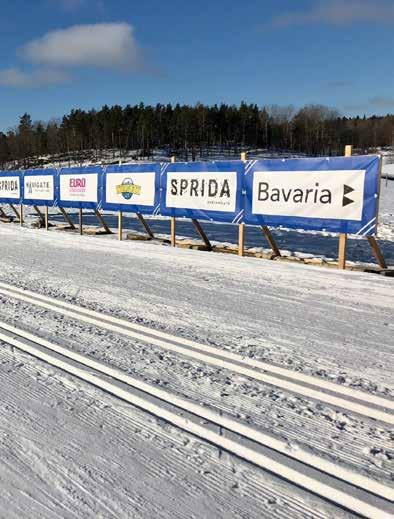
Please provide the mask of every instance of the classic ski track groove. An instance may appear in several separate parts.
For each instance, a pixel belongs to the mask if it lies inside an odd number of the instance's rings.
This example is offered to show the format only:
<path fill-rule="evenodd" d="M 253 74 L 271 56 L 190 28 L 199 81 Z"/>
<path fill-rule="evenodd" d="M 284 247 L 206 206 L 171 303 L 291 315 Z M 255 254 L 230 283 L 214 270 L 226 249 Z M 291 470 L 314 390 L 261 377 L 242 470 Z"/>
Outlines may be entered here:
<path fill-rule="evenodd" d="M 297 481 L 298 485 L 309 491 L 346 509 L 371 519 L 384 519 L 392 516 L 383 509 L 368 502 L 368 498 L 376 496 L 390 503 L 394 501 L 394 493 L 393 489 L 321 458 L 301 449 L 294 452 L 288 450 L 286 442 L 274 438 L 222 414 L 176 396 L 167 391 L 132 377 L 117 369 L 21 330 L 13 326 L 2 324 L 1 327 L 8 333 L 0 333 L 0 340 L 21 350 L 87 382 L 182 429 L 240 457 L 291 482 Z M 311 467 L 319 472 L 319 477 L 314 477 L 303 473 L 302 469 L 293 468 L 280 461 L 275 460 L 248 446 L 243 445 L 241 441 L 227 438 L 209 428 L 207 422 L 224 428 L 239 436 L 247 439 Z M 364 499 L 351 495 L 336 488 L 324 481 L 325 475 L 339 479 L 354 487 L 361 489 Z M 154 400 L 135 394 L 115 384 L 120 382 L 151 396 Z M 196 422 L 179 414 L 178 408 L 183 412 L 191 413 L 201 421 Z M 176 408 L 176 411 L 164 408 L 161 402 L 165 402 Z M 104 379 L 98 375 L 109 377 Z"/>
<path fill-rule="evenodd" d="M 224 382 L 216 381 L 201 385 L 204 379 L 190 379 L 182 374 L 184 369 L 182 365 L 175 371 L 171 361 L 167 364 L 167 360 L 163 358 L 164 365 L 156 366 L 152 371 L 150 361 L 144 368 L 143 360 L 145 353 L 135 352 L 139 361 L 137 366 L 132 356 L 132 371 L 129 371 L 131 358 L 124 349 L 128 344 L 127 337 L 123 338 L 122 346 L 118 347 L 115 342 L 110 355 L 98 356 L 84 349 L 85 344 L 90 351 L 91 337 L 97 339 L 103 335 L 95 336 L 95 332 L 101 332 L 100 328 L 84 325 L 80 322 L 60 315 L 62 326 L 56 333 L 53 328 L 46 328 L 48 319 L 52 321 L 57 315 L 48 315 L 47 311 L 42 310 L 36 320 L 36 306 L 24 303 L 21 315 L 17 300 L 10 300 L 15 311 L 12 316 L 7 316 L 6 322 L 35 334 L 35 328 L 40 329 L 40 336 L 49 340 L 54 336 L 62 338 L 72 332 L 72 344 L 62 341 L 62 345 L 111 365 L 154 384 L 157 379 L 157 369 L 164 380 L 166 389 L 198 403 L 204 402 L 206 406 L 213 407 L 238 419 L 252 421 L 254 427 L 270 431 L 274 436 L 283 437 L 285 432 L 286 442 L 295 448 L 302 444 L 320 456 L 342 464 L 373 479 L 390 482 L 392 474 L 388 462 L 382 465 L 373 463 L 374 458 L 370 452 L 372 441 L 370 434 L 377 425 L 373 420 L 365 427 L 365 421 L 350 419 L 350 430 L 341 430 L 341 440 L 331 438 L 335 424 L 324 415 L 301 416 L 298 405 L 293 409 L 288 406 L 287 399 L 275 400 L 274 407 L 269 386 L 266 386 L 269 394 L 260 394 L 257 399 L 247 393 L 228 395 L 218 400 Z M 376 438 L 380 449 L 390 452 L 392 445 L 387 431 L 386 438 Z M 267 425 L 268 416 L 262 411 L 262 407 L 273 412 L 275 407 L 280 415 L 280 423 L 276 422 L 277 418 L 270 417 L 271 424 Z M 107 344 L 112 344 L 117 334 L 111 334 L 107 339 Z M 352 428 L 358 422 L 357 437 Z M 150 349 L 150 354 L 154 355 L 159 351 Z M 146 351 L 145 343 L 141 343 L 142 348 Z M 118 358 L 119 352 L 126 357 Z M 43 335 L 42 330 L 49 331 Z M 149 349 L 145 352 L 149 357 Z M 135 341 L 136 346 L 140 341 Z M 103 350 L 108 353 L 107 348 Z"/>
<path fill-rule="evenodd" d="M 137 443 L 153 437 L 156 450 L 162 443 L 161 456 L 158 460 L 154 453 L 146 458 L 145 472 L 152 477 L 160 478 L 170 470 L 186 474 L 191 471 L 190 455 L 185 458 L 185 445 L 181 435 L 173 435 L 173 430 L 168 430 L 146 419 L 145 414 L 142 410 L 135 409 L 130 413 L 122 408 L 105 405 L 101 408 L 94 405 L 85 408 L 78 416 L 79 421 L 95 429 L 101 413 L 105 408 L 104 423 L 110 427 L 114 444 L 122 446 L 132 457 L 145 458 L 146 453 L 134 447 L 133 438 L 137 438 Z M 242 490 L 244 495 L 253 497 L 253 501 L 248 502 L 250 517 L 269 517 L 269 519 L 329 519 L 333 514 L 326 511 L 316 509 L 316 503 L 306 503 L 304 497 L 285 490 L 274 480 L 267 484 L 266 479 L 261 479 L 258 472 L 253 470 L 246 471 L 242 466 L 238 471 L 242 476 Z M 30 399 L 42 401 L 50 399 L 65 400 L 70 389 L 67 379 L 55 377 L 56 383 L 45 385 L 35 383 L 38 374 L 41 370 L 33 360 L 27 363 L 22 351 L 23 366 L 14 369 L 1 371 L 5 380 L 3 398 L 10 405 L 17 393 L 20 402 L 27 403 Z M 211 471 L 202 488 L 197 489 L 180 476 L 178 482 L 180 490 L 176 504 L 171 501 L 167 504 L 166 518 L 190 518 L 181 507 L 191 498 L 202 499 L 202 492 L 213 492 L 221 508 L 229 503 L 222 486 L 227 476 L 231 479 L 232 465 L 226 462 L 220 465 L 220 476 L 215 471 Z M 40 444 L 47 431 L 45 421 L 45 409 L 37 415 L 31 415 L 18 412 L 18 428 L 24 430 L 27 425 L 33 443 Z M 17 448 L 12 449 L 11 457 L 5 463 L 5 478 L 8 466 L 13 474 L 21 463 L 25 477 L 29 477 L 32 468 L 31 464 L 19 460 L 19 454 L 23 448 L 14 437 L 8 441 Z M 114 508 L 111 517 L 125 517 L 129 515 L 119 496 L 117 481 L 98 471 L 106 477 L 106 485 L 111 485 L 113 495 L 112 504 L 119 502 L 121 508 Z M 13 514 L 7 511 L 9 519 L 19 519 L 32 516 L 24 512 L 22 502 L 18 503 L 14 499 L 13 504 L 17 511 Z M 72 422 L 58 425 L 56 421 L 52 425 L 56 436 L 60 429 L 71 437 L 73 436 Z M 245 510 L 234 497 L 231 501 L 232 508 L 227 507 L 228 512 L 240 518 Z M 204 449 L 204 459 L 211 464 L 217 465 L 217 449 Z M 68 513 L 67 518 L 82 517 L 79 502 L 75 507 L 67 508 Z M 15 361 L 15 352 L 0 349 L 0 361 L 4 360 Z M 72 459 L 75 449 L 72 442 L 62 445 L 63 454 Z M 164 517 L 156 507 L 152 510 L 154 503 L 150 502 L 145 512 L 150 517 Z M 76 496 L 69 494 L 60 496 L 60 503 L 66 507 L 70 499 L 74 505 Z M 281 506 L 270 509 L 266 504 L 268 499 L 273 497 L 281 501 Z M 50 512 L 41 516 L 46 519 L 63 516 L 50 508 Z M 70 480 L 70 471 L 60 468 L 60 479 Z M 119 465 L 120 479 L 127 479 L 130 475 Z M 84 516 L 95 517 L 98 512 L 94 509 L 89 507 Z M 49 495 L 50 507 L 54 501 L 59 502 L 59 497 Z M 4 419 L 8 412 L 0 407 L 0 419 Z M 93 397 L 86 393 L 84 399 L 97 401 L 97 394 Z M 0 457 L 8 445 L 3 443 L 0 447 Z M 262 514 L 262 501 L 270 512 Z M 168 441 L 175 447 L 169 450 L 165 447 Z M 72 382 L 73 391 L 81 397 L 81 392 L 76 390 Z M 40 488 L 36 482 L 35 490 L 40 496 Z M 31 381 L 26 387 L 26 377 Z M 95 499 L 97 493 L 91 496 Z"/>
<path fill-rule="evenodd" d="M 136 339 L 211 365 L 231 370 L 231 371 L 303 396 L 345 409 L 363 416 L 394 425 L 394 404 L 393 400 L 374 395 L 308 375 L 246 357 L 221 349 L 178 337 L 121 319 L 58 300 L 29 291 L 12 287 L 0 281 L 0 294 L 27 302 L 112 332 Z"/>

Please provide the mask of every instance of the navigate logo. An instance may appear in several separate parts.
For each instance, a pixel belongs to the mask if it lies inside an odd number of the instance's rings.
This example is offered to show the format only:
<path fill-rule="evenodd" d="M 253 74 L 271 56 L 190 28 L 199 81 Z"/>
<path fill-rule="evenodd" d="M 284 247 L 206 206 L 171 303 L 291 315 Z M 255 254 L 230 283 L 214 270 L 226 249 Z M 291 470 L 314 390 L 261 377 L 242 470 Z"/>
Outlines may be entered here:
<path fill-rule="evenodd" d="M 32 181 L 26 180 L 25 183 L 25 190 L 26 188 L 28 194 L 32 194 L 34 192 L 32 191 L 44 193 L 45 192 L 49 192 L 51 188 L 51 185 L 49 181 Z"/>
<path fill-rule="evenodd" d="M 122 197 L 126 200 L 130 200 L 133 196 L 134 195 L 141 195 L 141 186 L 139 185 L 134 184 L 132 178 L 125 178 L 122 182 L 122 184 L 116 186 L 116 193 L 122 195 Z"/>

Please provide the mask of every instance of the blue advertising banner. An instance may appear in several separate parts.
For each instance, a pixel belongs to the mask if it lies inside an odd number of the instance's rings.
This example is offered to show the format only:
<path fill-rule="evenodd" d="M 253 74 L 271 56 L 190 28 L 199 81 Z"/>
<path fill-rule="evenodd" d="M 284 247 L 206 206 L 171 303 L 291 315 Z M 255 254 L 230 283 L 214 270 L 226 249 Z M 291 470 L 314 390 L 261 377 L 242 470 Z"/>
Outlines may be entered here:
<path fill-rule="evenodd" d="M 21 171 L 0 171 L 0 203 L 18 204 L 22 203 L 23 191 L 23 179 Z"/>
<path fill-rule="evenodd" d="M 56 184 L 55 194 L 57 205 L 67 208 L 96 209 L 100 207 L 102 191 L 102 183 L 103 171 L 100 166 L 88 166 L 90 167 L 72 168 L 63 168 L 60 170 Z"/>
<path fill-rule="evenodd" d="M 380 177 L 380 158 L 376 156 L 356 156 L 348 157 L 305 159 L 262 160 L 248 161 L 245 168 L 245 213 L 244 222 L 248 224 L 354 234 L 371 235 L 376 233 Z"/>
<path fill-rule="evenodd" d="M 165 216 L 182 217 L 223 222 L 239 223 L 242 219 L 243 214 L 242 195 L 244 164 L 241 160 L 228 162 L 214 161 L 216 162 L 199 162 L 162 164 L 161 179 L 160 183 L 161 189 L 161 214 Z"/>
<path fill-rule="evenodd" d="M 23 173 L 23 205 L 52 206 L 55 204 L 55 187 L 57 176 L 57 169 L 38 169 L 36 170 L 28 170 Z"/>
<path fill-rule="evenodd" d="M 146 214 L 152 214 L 159 212 L 160 206 L 160 163 L 147 163 L 145 164 L 138 164 L 115 166 L 110 166 L 104 171 L 103 186 L 103 195 L 102 208 L 105 210 L 130 212 Z"/>

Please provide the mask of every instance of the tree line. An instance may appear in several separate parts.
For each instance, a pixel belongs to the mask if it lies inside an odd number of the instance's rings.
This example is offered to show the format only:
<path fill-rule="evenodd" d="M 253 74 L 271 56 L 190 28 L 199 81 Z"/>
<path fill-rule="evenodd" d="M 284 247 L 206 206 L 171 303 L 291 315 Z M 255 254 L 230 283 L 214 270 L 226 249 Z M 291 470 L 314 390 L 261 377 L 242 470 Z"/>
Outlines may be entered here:
<path fill-rule="evenodd" d="M 225 104 L 209 106 L 199 103 L 193 106 L 185 105 L 158 104 L 154 106 L 139 105 L 131 106 L 104 106 L 99 110 L 88 110 L 74 109 L 62 118 L 44 122 L 33 122 L 29 114 L 24 114 L 16 127 L 0 133 L 0 166 L 12 168 L 37 167 L 46 155 L 68 157 L 88 151 L 91 158 L 99 161 L 105 151 L 119 149 L 121 155 L 134 149 L 136 157 L 152 157 L 152 150 L 159 148 L 166 149 L 170 155 L 177 155 L 183 160 L 193 160 L 214 147 L 227 151 L 249 148 L 301 152 L 311 156 L 324 155 L 342 155 L 345 144 L 351 144 L 362 152 L 372 148 L 394 145 L 394 115 L 365 117 L 341 117 L 337 111 L 321 105 L 309 105 L 297 110 L 292 106 L 269 106 L 261 107 L 243 102 L 238 106 Z"/>

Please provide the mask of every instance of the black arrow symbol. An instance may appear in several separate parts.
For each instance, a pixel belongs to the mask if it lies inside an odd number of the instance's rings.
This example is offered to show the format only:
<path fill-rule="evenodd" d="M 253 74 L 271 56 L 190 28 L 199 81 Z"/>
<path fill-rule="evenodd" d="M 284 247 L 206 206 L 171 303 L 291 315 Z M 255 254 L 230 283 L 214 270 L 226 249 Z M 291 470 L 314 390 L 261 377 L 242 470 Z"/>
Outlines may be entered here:
<path fill-rule="evenodd" d="M 355 202 L 351 199 L 346 196 L 348 194 L 354 191 L 355 191 L 355 189 L 347 185 L 344 185 L 343 200 L 343 207 L 347 206 Z"/>

